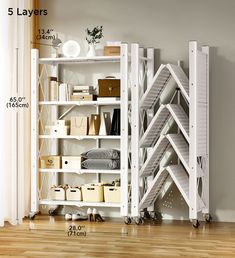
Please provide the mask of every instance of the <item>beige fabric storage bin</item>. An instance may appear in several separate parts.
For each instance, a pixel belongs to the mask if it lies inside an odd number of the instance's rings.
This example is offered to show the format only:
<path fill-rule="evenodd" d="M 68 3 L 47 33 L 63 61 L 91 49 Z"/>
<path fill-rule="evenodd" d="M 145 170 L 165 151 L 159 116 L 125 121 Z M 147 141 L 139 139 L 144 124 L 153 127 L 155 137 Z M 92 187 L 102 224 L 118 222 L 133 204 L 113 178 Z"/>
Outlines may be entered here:
<path fill-rule="evenodd" d="M 118 186 L 104 186 L 104 200 L 105 202 L 116 203 L 120 202 L 120 187 Z"/>
<path fill-rule="evenodd" d="M 103 186 L 93 185 L 86 185 L 82 186 L 82 193 L 83 201 L 86 202 L 103 202 L 104 200 L 104 195 Z"/>
<path fill-rule="evenodd" d="M 83 159 L 79 156 L 62 156 L 62 169 L 81 169 L 81 159 Z"/>
<path fill-rule="evenodd" d="M 63 188 L 59 187 L 52 187 L 49 191 L 49 199 L 54 200 L 65 200 L 65 190 Z"/>
<path fill-rule="evenodd" d="M 82 201 L 82 193 L 80 188 L 68 188 L 66 191 L 66 198 L 67 200 Z"/>
<path fill-rule="evenodd" d="M 50 155 L 52 156 L 44 156 L 40 157 L 40 168 L 45 169 L 60 169 L 61 167 L 61 158 L 60 156 L 56 156 Z"/>

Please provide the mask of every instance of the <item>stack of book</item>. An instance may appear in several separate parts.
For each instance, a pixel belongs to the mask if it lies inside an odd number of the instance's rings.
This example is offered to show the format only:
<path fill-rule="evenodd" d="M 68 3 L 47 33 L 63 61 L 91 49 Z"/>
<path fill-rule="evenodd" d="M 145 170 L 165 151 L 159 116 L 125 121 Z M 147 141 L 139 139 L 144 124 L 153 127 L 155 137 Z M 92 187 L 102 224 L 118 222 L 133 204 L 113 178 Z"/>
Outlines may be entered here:
<path fill-rule="evenodd" d="M 49 78 L 50 82 L 49 87 L 50 85 L 49 100 L 52 101 L 68 101 L 70 100 L 71 90 L 71 86 L 66 83 L 60 83 L 58 82 L 56 77 L 51 77 Z"/>
<path fill-rule="evenodd" d="M 80 85 L 78 86 L 73 86 L 73 91 L 71 96 L 71 100 L 74 101 L 78 101 L 83 100 L 90 101 L 94 100 L 95 95 L 95 91 L 93 87 L 93 86 Z"/>
<path fill-rule="evenodd" d="M 70 85 L 69 85 L 66 83 L 61 83 L 59 86 L 59 101 L 69 101 L 70 99 L 71 91 L 70 93 L 71 88 Z"/>

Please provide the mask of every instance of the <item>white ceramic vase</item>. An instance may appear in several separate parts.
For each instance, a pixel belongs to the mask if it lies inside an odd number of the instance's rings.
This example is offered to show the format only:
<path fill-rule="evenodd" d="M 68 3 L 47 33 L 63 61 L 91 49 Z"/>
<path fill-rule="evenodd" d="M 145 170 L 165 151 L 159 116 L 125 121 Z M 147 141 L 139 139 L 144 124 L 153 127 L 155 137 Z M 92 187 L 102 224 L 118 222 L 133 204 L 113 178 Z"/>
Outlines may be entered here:
<path fill-rule="evenodd" d="M 87 53 L 87 57 L 92 57 L 96 56 L 95 45 L 96 44 L 90 44 L 88 45 L 89 47 L 89 51 Z"/>

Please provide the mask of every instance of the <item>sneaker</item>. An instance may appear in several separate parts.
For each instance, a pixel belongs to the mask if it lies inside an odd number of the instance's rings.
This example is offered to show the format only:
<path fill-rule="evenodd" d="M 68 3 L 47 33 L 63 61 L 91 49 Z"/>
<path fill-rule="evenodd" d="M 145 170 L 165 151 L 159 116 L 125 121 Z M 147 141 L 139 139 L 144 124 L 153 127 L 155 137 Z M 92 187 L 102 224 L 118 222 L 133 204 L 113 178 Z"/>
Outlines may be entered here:
<path fill-rule="evenodd" d="M 80 220 L 87 220 L 88 218 L 88 216 L 86 215 L 81 214 L 77 213 L 78 214 L 72 214 L 72 219 L 73 221 Z"/>
<path fill-rule="evenodd" d="M 65 220 L 67 221 L 72 219 L 72 214 L 68 213 L 66 214 L 65 215 Z"/>

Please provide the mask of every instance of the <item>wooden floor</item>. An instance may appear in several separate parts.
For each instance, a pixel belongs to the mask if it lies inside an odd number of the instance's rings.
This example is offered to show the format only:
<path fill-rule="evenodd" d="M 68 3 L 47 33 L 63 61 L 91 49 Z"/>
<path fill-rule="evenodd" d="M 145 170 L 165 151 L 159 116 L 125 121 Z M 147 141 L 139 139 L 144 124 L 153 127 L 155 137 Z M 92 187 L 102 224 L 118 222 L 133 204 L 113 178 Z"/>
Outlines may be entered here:
<path fill-rule="evenodd" d="M 62 217 L 37 216 L 34 221 L 25 220 L 23 224 L 15 227 L 8 225 L 4 228 L 0 228 L 0 257 L 83 257 L 98 257 L 109 258 L 124 257 L 128 258 L 143 257 L 214 257 L 235 257 L 235 223 L 222 223 L 202 224 L 199 229 L 193 229 L 190 223 L 186 222 L 176 222 L 148 223 L 144 225 L 126 225 L 122 222 L 118 222 L 110 221 L 102 223 L 88 222 L 65 222 Z M 68 234 L 76 234 L 71 236 Z"/>

